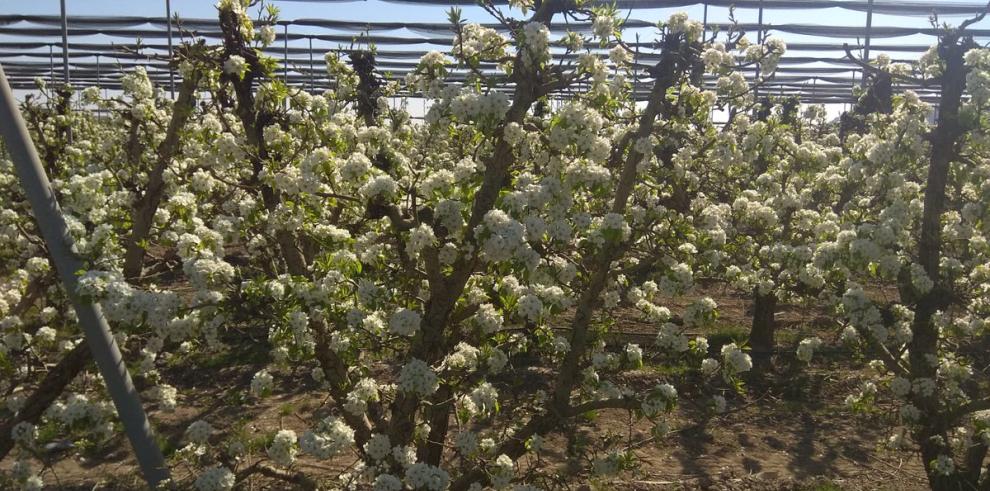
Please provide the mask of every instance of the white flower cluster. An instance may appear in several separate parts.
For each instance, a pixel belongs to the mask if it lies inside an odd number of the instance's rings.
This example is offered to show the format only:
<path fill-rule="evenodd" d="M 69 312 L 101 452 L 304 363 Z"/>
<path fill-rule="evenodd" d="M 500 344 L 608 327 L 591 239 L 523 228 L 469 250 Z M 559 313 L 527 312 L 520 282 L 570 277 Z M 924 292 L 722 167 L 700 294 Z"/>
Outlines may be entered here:
<path fill-rule="evenodd" d="M 691 303 L 686 309 L 683 317 L 685 325 L 690 326 L 701 326 L 709 324 L 714 320 L 717 314 L 717 303 L 709 297 L 703 297 Z"/>
<path fill-rule="evenodd" d="M 971 103 L 978 105 L 984 105 L 990 101 L 990 49 L 978 48 L 967 51 L 964 58 L 965 63 L 970 69 L 966 81 L 966 89 L 971 97 Z"/>
<path fill-rule="evenodd" d="M 378 383 L 374 379 L 365 377 L 361 379 L 355 384 L 353 389 L 348 393 L 346 402 L 344 404 L 344 409 L 349 412 L 356 415 L 363 415 L 367 410 L 369 402 L 378 402 L 380 399 L 380 392 Z"/>
<path fill-rule="evenodd" d="M 522 32 L 522 60 L 525 65 L 532 66 L 538 66 L 550 58 L 549 45 L 550 42 L 549 37 L 550 32 L 546 25 L 538 22 L 530 22 L 524 25 Z"/>
<path fill-rule="evenodd" d="M 276 37 L 276 33 L 274 27 L 270 25 L 266 25 L 259 28 L 258 39 L 261 44 L 266 47 L 271 45 L 275 41 Z"/>
<path fill-rule="evenodd" d="M 911 282 L 913 286 L 918 293 L 923 295 L 928 293 L 934 287 L 934 283 L 920 264 L 912 263 L 910 268 Z"/>
<path fill-rule="evenodd" d="M 813 356 L 815 350 L 819 349 L 823 342 L 817 337 L 805 338 L 800 342 L 796 351 L 796 355 L 799 360 L 805 363 L 809 363 Z"/>
<path fill-rule="evenodd" d="M 757 62 L 761 70 L 761 77 L 769 77 L 775 71 L 782 56 L 786 51 L 786 44 L 779 38 L 770 37 L 765 40 L 763 45 L 752 45 L 748 47 L 745 53 L 745 59 L 750 62 Z"/>
<path fill-rule="evenodd" d="M 368 181 L 360 188 L 359 193 L 367 199 L 381 198 L 387 201 L 392 199 L 398 191 L 398 186 L 394 179 L 386 175 L 379 175 Z"/>
<path fill-rule="evenodd" d="M 479 349 L 464 342 L 459 342 L 452 353 L 447 356 L 444 362 L 444 366 L 450 369 L 469 372 L 475 371 L 478 367 L 479 359 L 481 352 Z"/>
<path fill-rule="evenodd" d="M 436 245 L 437 239 L 432 227 L 426 224 L 422 224 L 417 227 L 412 229 L 409 234 L 409 238 L 406 244 L 406 252 L 412 257 L 417 257 L 421 251 L 428 247 Z"/>
<path fill-rule="evenodd" d="M 675 35 L 683 33 L 685 37 L 688 41 L 695 41 L 699 39 L 701 35 L 703 26 L 699 22 L 690 20 L 688 14 L 684 12 L 677 12 L 670 16 L 666 24 L 668 34 Z"/>
<path fill-rule="evenodd" d="M 153 98 L 154 93 L 154 88 L 144 67 L 139 66 L 129 73 L 121 78 L 121 87 L 124 92 L 136 100 L 141 100 Z"/>
<path fill-rule="evenodd" d="M 247 69 L 247 62 L 241 55 L 231 55 L 225 61 L 223 67 L 224 73 L 241 77 Z"/>
<path fill-rule="evenodd" d="M 526 241 L 526 227 L 503 211 L 496 209 L 488 212 L 485 216 L 482 223 L 475 230 L 476 236 L 483 239 L 481 246 L 482 257 L 489 261 L 500 262 L 515 259 L 524 263 L 530 262 L 533 257 L 539 257 Z"/>
<path fill-rule="evenodd" d="M 399 389 L 404 392 L 411 393 L 421 397 L 425 397 L 433 394 L 439 387 L 439 380 L 437 375 L 431 367 L 421 360 L 417 359 L 412 359 L 401 368 L 397 381 Z"/>
<path fill-rule="evenodd" d="M 402 480 L 400 478 L 390 474 L 382 474 L 377 475 L 372 485 L 373 491 L 401 491 L 404 487 Z"/>
<path fill-rule="evenodd" d="M 354 445 L 354 431 L 342 420 L 331 416 L 321 421 L 316 430 L 305 432 L 299 439 L 299 450 L 320 459 L 326 459 L 347 449 Z"/>
<path fill-rule="evenodd" d="M 185 433 L 186 440 L 195 444 L 206 444 L 215 429 L 207 422 L 202 420 L 198 420 L 190 424 Z"/>
<path fill-rule="evenodd" d="M 658 331 L 656 339 L 656 346 L 662 350 L 671 351 L 677 353 L 686 351 L 690 348 L 688 338 L 683 333 L 683 329 L 679 326 L 669 322 L 665 322 Z"/>
<path fill-rule="evenodd" d="M 408 337 L 414 336 L 420 327 L 421 320 L 421 316 L 418 312 L 408 309 L 403 308 L 398 310 L 391 315 L 389 322 L 389 329 L 392 333 Z"/>
<path fill-rule="evenodd" d="M 595 162 L 604 162 L 608 157 L 611 146 L 608 141 L 599 135 L 605 125 L 601 114 L 586 105 L 576 102 L 570 102 L 561 108 L 557 114 L 557 124 L 550 128 L 549 141 L 551 147 L 562 152 L 567 151 L 572 145 L 579 155 L 583 155 Z"/>
<path fill-rule="evenodd" d="M 478 310 L 471 319 L 474 325 L 484 334 L 492 334 L 502 329 L 504 320 L 502 316 L 498 311 L 495 306 L 489 303 L 484 303 L 478 306 Z"/>
<path fill-rule="evenodd" d="M 516 311 L 522 318 L 532 322 L 538 321 L 543 312 L 544 308 L 543 302 L 541 300 L 537 295 L 531 294 L 526 294 L 519 298 L 516 307 Z"/>
<path fill-rule="evenodd" d="M 598 13 L 593 17 L 592 28 L 593 34 L 604 41 L 608 40 L 618 28 L 620 21 L 613 16 L 602 13 Z"/>
<path fill-rule="evenodd" d="M 236 477 L 234 473 L 225 467 L 221 466 L 213 466 L 206 469 L 197 476 L 194 485 L 198 491 L 225 491 L 233 489 L 236 482 Z"/>
<path fill-rule="evenodd" d="M 500 58 L 505 55 L 505 49 L 509 41 L 494 29 L 473 23 L 469 23 L 460 27 L 451 51 L 452 56 L 463 59 L 479 58 L 488 60 Z"/>
<path fill-rule="evenodd" d="M 617 45 L 609 51 L 609 58 L 612 63 L 618 66 L 622 66 L 627 64 L 632 60 L 632 56 L 627 48 L 621 45 Z"/>
<path fill-rule="evenodd" d="M 452 115 L 460 121 L 466 122 L 493 123 L 501 121 L 509 109 L 509 100 L 506 94 L 496 91 L 482 93 L 466 90 L 451 100 L 449 106 Z"/>
<path fill-rule="evenodd" d="M 735 375 L 741 373 L 746 372 L 752 369 L 753 365 L 751 357 L 743 351 L 734 343 L 728 343 L 722 347 L 721 352 L 723 363 L 727 376 Z"/>
<path fill-rule="evenodd" d="M 627 360 L 632 366 L 637 367 L 642 366 L 643 362 L 643 353 L 642 349 L 639 345 L 630 343 L 626 345 L 624 352 Z"/>
<path fill-rule="evenodd" d="M 497 411 L 498 405 L 498 394 L 495 388 L 489 382 L 484 382 L 460 399 L 460 405 L 461 409 L 470 415 L 489 415 Z"/>
<path fill-rule="evenodd" d="M 492 485 L 497 489 L 504 489 L 508 486 L 515 472 L 515 464 L 506 454 L 500 454 L 495 460 L 494 464 L 490 469 L 492 477 Z"/>
<path fill-rule="evenodd" d="M 268 371 L 263 369 L 255 374 L 252 379 L 250 386 L 250 393 L 255 397 L 263 397 L 268 395 L 272 391 L 274 379 Z"/>
<path fill-rule="evenodd" d="M 641 403 L 641 408 L 646 416 L 651 417 L 673 408 L 677 400 L 677 389 L 668 383 L 662 383 L 657 385 Z"/>
<path fill-rule="evenodd" d="M 449 61 L 444 53 L 434 50 L 425 54 L 420 58 L 419 65 L 421 67 L 428 67 L 432 69 L 447 65 Z"/>
<path fill-rule="evenodd" d="M 714 43 L 711 47 L 707 48 L 702 54 L 702 59 L 708 72 L 713 73 L 720 73 L 728 67 L 732 66 L 735 62 L 735 58 L 731 53 L 727 51 L 723 43 Z"/>
<path fill-rule="evenodd" d="M 624 241 L 628 240 L 631 234 L 631 228 L 626 221 L 624 215 L 617 213 L 607 213 L 602 220 L 601 228 L 606 237 L 611 237 L 613 241 Z"/>
<path fill-rule="evenodd" d="M 353 152 L 339 168 L 339 174 L 344 181 L 353 183 L 357 182 L 369 172 L 372 167 L 370 159 L 364 153 L 358 152 Z"/>
<path fill-rule="evenodd" d="M 294 462 L 298 451 L 297 445 L 297 438 L 295 432 L 291 430 L 280 430 L 275 436 L 271 444 L 267 450 L 267 454 L 271 460 L 279 466 L 288 467 Z"/>
<path fill-rule="evenodd" d="M 406 469 L 404 478 L 405 482 L 410 488 L 415 490 L 442 491 L 448 488 L 450 479 L 449 474 L 438 467 L 423 463 L 414 463 Z"/>

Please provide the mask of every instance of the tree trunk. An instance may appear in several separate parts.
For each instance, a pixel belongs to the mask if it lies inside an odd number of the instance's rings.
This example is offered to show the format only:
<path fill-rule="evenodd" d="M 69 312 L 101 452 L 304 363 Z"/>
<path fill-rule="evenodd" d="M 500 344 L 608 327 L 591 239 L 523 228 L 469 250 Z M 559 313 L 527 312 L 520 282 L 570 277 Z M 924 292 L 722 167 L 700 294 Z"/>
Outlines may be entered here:
<path fill-rule="evenodd" d="M 939 330 L 932 320 L 934 313 L 942 309 L 944 300 L 950 296 L 940 275 L 941 245 L 941 218 L 945 208 L 947 181 L 951 162 L 958 157 L 958 146 L 962 139 L 964 132 L 959 120 L 959 111 L 966 81 L 967 69 L 962 58 L 973 42 L 960 42 L 958 33 L 943 36 L 938 47 L 939 54 L 945 64 L 939 108 L 939 120 L 931 138 L 931 155 L 924 199 L 924 205 L 917 257 L 928 276 L 936 285 L 917 300 L 912 328 L 913 336 L 909 346 L 909 365 L 912 379 L 936 378 L 936 367 L 929 361 L 938 354 Z M 927 395 L 912 392 L 911 402 L 922 411 L 921 423 L 914 436 L 920 447 L 922 459 L 931 487 L 935 490 L 976 489 L 977 482 L 962 482 L 967 470 L 959 468 L 958 459 L 956 472 L 947 476 L 939 474 L 931 463 L 941 455 L 952 457 L 953 452 L 945 431 L 938 393 Z M 911 286 L 902 282 L 901 290 L 914 291 Z"/>
<path fill-rule="evenodd" d="M 144 243 L 149 236 L 156 213 L 164 193 L 164 172 L 181 147 L 180 131 L 187 123 L 193 112 L 199 79 L 197 74 L 183 80 L 178 98 L 173 105 L 173 110 L 165 138 L 158 147 L 156 164 L 149 175 L 147 187 L 135 207 L 132 218 L 132 230 L 125 243 L 125 248 L 123 272 L 126 279 L 136 279 L 140 278 L 146 251 Z"/>
<path fill-rule="evenodd" d="M 50 370 L 37 388 L 28 398 L 23 408 L 10 420 L 0 425 L 0 460 L 1 462 L 14 447 L 14 442 L 11 436 L 11 430 L 19 423 L 24 421 L 36 424 L 40 419 L 45 410 L 62 394 L 65 389 L 86 366 L 90 360 L 90 353 L 86 342 L 80 342 L 62 358 L 56 366 Z"/>
<path fill-rule="evenodd" d="M 758 376 L 764 374 L 771 365 L 771 360 L 775 344 L 775 314 L 778 301 L 776 295 L 772 292 L 768 294 L 760 294 L 757 287 L 754 291 L 754 301 L 752 322 L 749 340 L 754 367 L 754 373 Z"/>

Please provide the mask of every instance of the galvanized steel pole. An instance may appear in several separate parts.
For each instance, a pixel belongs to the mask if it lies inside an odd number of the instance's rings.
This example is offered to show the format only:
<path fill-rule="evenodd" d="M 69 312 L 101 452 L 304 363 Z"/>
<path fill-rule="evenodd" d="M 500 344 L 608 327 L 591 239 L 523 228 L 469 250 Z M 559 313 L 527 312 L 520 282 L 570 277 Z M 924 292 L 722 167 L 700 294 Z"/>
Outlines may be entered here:
<path fill-rule="evenodd" d="M 100 55 L 96 53 L 96 66 L 97 74 L 96 85 L 98 92 L 101 88 L 101 70 Z"/>
<path fill-rule="evenodd" d="M 703 33 L 707 33 L 708 13 L 708 2 L 706 1 L 704 2 L 703 17 Z M 704 39 L 704 34 L 703 37 Z"/>
<path fill-rule="evenodd" d="M 67 23 L 66 0 L 60 0 L 61 10 L 61 25 L 63 68 L 63 83 L 67 86 L 70 80 L 69 75 L 68 50 L 68 34 Z"/>
<path fill-rule="evenodd" d="M 758 35 L 758 43 L 762 44 L 764 40 L 765 35 L 764 30 L 764 18 L 763 20 L 764 13 L 763 0 L 760 0 L 759 4 L 758 17 L 759 30 Z"/>
<path fill-rule="evenodd" d="M 869 64 L 870 58 L 871 30 L 872 30 L 872 19 L 874 0 L 868 0 L 867 10 L 866 27 L 865 33 L 863 61 Z M 867 74 L 864 69 L 861 83 L 864 87 L 867 82 Z"/>
<path fill-rule="evenodd" d="M 168 50 L 169 58 L 169 65 L 170 93 L 171 98 L 175 100 L 175 84 L 173 62 L 173 47 L 172 28 L 171 15 L 170 0 L 165 0 L 166 9 L 167 25 Z"/>
<path fill-rule="evenodd" d="M 78 279 L 75 273 L 85 267 L 73 252 L 73 243 L 58 203 L 34 146 L 3 69 L 0 64 L 0 131 L 42 235 L 66 293 L 72 301 L 79 323 L 129 439 L 146 480 L 152 488 L 170 478 L 162 453 L 154 439 L 150 425 L 129 375 L 120 351 L 98 304 L 86 301 L 77 295 Z"/>
<path fill-rule="evenodd" d="M 758 14 L 758 23 L 759 27 L 757 40 L 758 44 L 762 45 L 764 40 L 764 32 L 763 17 L 764 11 L 763 4 L 763 0 L 760 0 Z M 756 85 L 754 87 L 754 101 L 759 102 L 759 83 L 761 75 L 760 66 L 758 62 L 755 67 L 755 81 Z"/>

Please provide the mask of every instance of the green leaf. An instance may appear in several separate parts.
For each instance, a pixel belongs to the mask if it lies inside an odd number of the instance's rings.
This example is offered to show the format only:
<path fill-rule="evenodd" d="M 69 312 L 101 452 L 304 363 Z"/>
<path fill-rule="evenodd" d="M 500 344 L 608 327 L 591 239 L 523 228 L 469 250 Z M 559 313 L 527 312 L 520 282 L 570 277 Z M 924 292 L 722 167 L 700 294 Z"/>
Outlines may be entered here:
<path fill-rule="evenodd" d="M 449 9 L 447 13 L 448 22 L 455 26 L 462 24 L 462 10 L 458 7 L 454 6 Z"/>

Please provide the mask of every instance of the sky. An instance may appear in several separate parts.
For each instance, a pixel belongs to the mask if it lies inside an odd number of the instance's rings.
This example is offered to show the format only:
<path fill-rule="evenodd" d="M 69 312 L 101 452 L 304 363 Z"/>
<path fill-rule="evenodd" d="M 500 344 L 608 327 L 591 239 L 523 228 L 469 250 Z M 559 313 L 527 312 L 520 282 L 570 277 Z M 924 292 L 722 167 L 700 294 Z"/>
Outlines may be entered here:
<path fill-rule="evenodd" d="M 370 21 L 446 22 L 446 7 L 407 4 L 377 0 L 345 1 L 323 3 L 281 0 L 271 0 L 280 10 L 282 19 L 311 18 Z M 66 0 L 68 15 L 103 16 L 165 16 L 165 0 Z M 763 17 L 766 24 L 783 24 L 792 23 L 843 26 L 864 26 L 866 21 L 866 13 L 835 8 L 807 10 L 768 10 Z M 0 0 L 0 15 L 19 14 L 58 15 L 60 11 L 59 0 Z M 172 13 L 184 18 L 215 19 L 217 14 L 212 0 L 171 0 Z M 666 18 L 675 11 L 684 10 L 694 19 L 701 20 L 704 8 L 700 5 L 674 9 L 637 9 L 630 17 L 653 22 Z M 896 17 L 876 14 L 873 19 L 873 26 L 928 27 L 928 17 Z M 825 39 L 791 34 L 772 34 L 788 42 L 845 42 L 856 43 L 856 39 Z M 918 35 L 891 39 L 874 39 L 873 43 L 931 44 L 934 39 L 927 36 Z M 477 6 L 464 6 L 463 11 L 467 21 L 492 22 L 491 17 Z M 130 42 L 134 41 L 98 36 L 73 36 L 69 42 Z M 711 7 L 708 11 L 709 22 L 724 22 L 728 20 L 728 8 Z M 754 9 L 736 9 L 736 19 L 744 23 L 757 21 L 758 11 Z M 291 26 L 290 33 L 303 33 L 342 34 L 324 29 Z M 314 48 L 319 50 L 336 48 L 336 44 L 319 41 L 313 41 Z M 627 40 L 639 31 L 644 42 L 652 37 L 648 30 L 627 31 Z M 9 34 L 0 34 L 0 41 L 25 41 Z M 307 47 L 306 39 L 289 42 L 289 47 Z M 389 31 L 382 35 L 421 35 L 405 31 Z M 964 17 L 947 17 L 942 19 L 956 25 Z M 944 3 L 972 3 L 978 0 L 948 0 Z M 990 28 L 990 20 L 985 20 L 974 27 Z M 800 56 L 816 56 L 815 52 L 789 53 Z M 0 58 L 0 62 L 17 60 L 15 58 Z M 37 26 L 16 23 L 13 27 Z M 442 49 L 442 46 L 427 46 L 426 49 Z M 423 44 L 412 49 L 424 49 Z M 896 59 L 905 54 L 894 54 Z"/>

